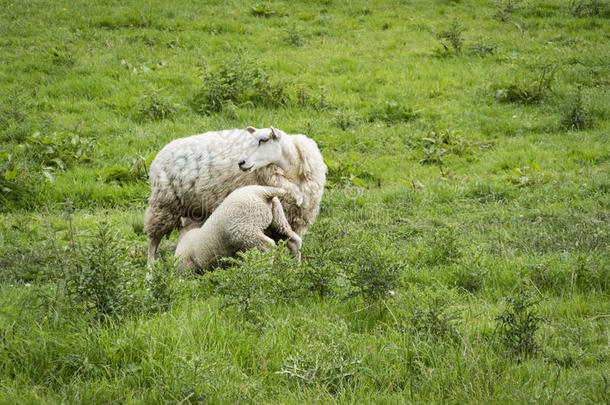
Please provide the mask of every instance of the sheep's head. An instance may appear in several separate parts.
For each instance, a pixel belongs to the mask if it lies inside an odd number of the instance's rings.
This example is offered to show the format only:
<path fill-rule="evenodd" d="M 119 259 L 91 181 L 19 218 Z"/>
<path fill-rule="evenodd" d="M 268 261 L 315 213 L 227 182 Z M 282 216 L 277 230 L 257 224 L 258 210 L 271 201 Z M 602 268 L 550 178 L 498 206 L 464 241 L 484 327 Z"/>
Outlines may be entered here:
<path fill-rule="evenodd" d="M 283 132 L 272 127 L 271 128 L 257 129 L 249 126 L 246 130 L 250 133 L 253 138 L 252 142 L 248 143 L 244 148 L 243 153 L 238 163 L 239 168 L 243 171 L 248 171 L 267 166 L 274 163 L 279 164 L 282 158 L 282 149 L 280 141 Z"/>

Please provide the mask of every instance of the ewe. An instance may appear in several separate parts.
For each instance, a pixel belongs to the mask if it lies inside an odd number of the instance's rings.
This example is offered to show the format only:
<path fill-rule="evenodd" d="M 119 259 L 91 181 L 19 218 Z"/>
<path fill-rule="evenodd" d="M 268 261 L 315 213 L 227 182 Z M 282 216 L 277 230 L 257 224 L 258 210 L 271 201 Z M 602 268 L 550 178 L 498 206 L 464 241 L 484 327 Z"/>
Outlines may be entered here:
<path fill-rule="evenodd" d="M 179 226 L 181 217 L 188 217 L 199 220 L 205 220 L 231 192 L 243 186 L 256 185 L 279 187 L 287 191 L 280 199 L 291 227 L 299 236 L 303 235 L 317 216 L 326 178 L 326 167 L 315 141 L 303 135 L 287 135 L 283 131 L 273 128 L 258 129 L 250 127 L 244 130 L 236 129 L 205 133 L 172 141 L 158 153 L 150 167 L 151 194 L 145 216 L 145 223 L 148 240 L 148 259 L 150 264 L 155 258 L 158 246 L 163 237 Z"/>
<path fill-rule="evenodd" d="M 207 270 L 212 268 L 220 258 L 233 256 L 236 252 L 256 247 L 266 252 L 275 244 L 274 240 L 265 235 L 264 231 L 270 228 L 278 234 L 289 238 L 288 246 L 295 257 L 300 258 L 301 239 L 292 229 L 287 221 L 281 204 L 278 197 L 285 195 L 285 191 L 279 188 L 262 186 L 246 186 L 233 191 L 216 209 L 201 227 L 189 223 L 191 219 L 181 218 L 183 227 L 180 232 L 175 257 L 182 260 L 181 269 L 198 270 Z"/>

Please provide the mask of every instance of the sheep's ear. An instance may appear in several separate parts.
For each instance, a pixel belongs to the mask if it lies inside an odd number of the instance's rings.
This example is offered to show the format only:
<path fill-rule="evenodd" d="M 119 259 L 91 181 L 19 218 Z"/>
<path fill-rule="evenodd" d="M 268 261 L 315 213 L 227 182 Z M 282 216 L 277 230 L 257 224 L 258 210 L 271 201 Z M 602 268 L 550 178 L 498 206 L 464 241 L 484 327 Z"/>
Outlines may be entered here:
<path fill-rule="evenodd" d="M 245 129 L 251 134 L 252 134 L 258 130 L 255 127 L 249 126 Z"/>
<path fill-rule="evenodd" d="M 183 228 L 187 226 L 189 222 L 189 218 L 185 217 L 181 217 L 180 220 L 181 227 Z"/>
<path fill-rule="evenodd" d="M 279 130 L 273 127 L 270 127 L 271 131 L 270 138 L 276 140 L 280 138 L 281 134 Z"/>

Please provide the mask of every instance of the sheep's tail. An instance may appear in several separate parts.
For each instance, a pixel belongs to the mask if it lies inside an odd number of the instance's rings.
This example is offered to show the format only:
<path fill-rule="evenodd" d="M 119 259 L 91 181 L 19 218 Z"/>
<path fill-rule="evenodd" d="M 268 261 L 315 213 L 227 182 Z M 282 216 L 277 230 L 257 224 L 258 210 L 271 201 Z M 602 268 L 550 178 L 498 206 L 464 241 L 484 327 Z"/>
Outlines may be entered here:
<path fill-rule="evenodd" d="M 261 192 L 262 196 L 266 199 L 271 199 L 275 197 L 283 196 L 286 192 L 283 188 L 274 187 L 268 186 L 261 186 L 262 188 Z"/>

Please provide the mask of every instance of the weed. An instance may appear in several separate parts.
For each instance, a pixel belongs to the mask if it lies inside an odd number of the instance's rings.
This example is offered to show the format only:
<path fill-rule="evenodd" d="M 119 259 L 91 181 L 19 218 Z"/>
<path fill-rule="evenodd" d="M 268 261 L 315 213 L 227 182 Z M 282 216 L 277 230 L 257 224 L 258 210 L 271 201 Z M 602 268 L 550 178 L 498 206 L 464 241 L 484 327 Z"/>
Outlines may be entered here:
<path fill-rule="evenodd" d="M 419 163 L 426 164 L 437 164 L 442 165 L 445 157 L 451 155 L 460 156 L 473 153 L 478 150 L 491 147 L 491 144 L 486 142 L 473 142 L 468 140 L 461 131 L 444 129 L 439 131 L 431 131 L 427 136 L 423 137 L 417 142 L 413 144 L 420 149 L 413 155 L 419 159 Z"/>
<path fill-rule="evenodd" d="M 69 66 L 73 66 L 74 62 L 72 55 L 66 48 L 66 47 L 61 45 L 48 49 L 48 53 L 51 57 L 54 63 L 58 65 Z"/>
<path fill-rule="evenodd" d="M 296 27 L 296 25 L 293 25 L 292 27 L 286 30 L 286 37 L 284 38 L 285 42 L 293 46 L 298 47 L 304 45 L 305 43 L 306 42 L 301 33 Z"/>
<path fill-rule="evenodd" d="M 504 82 L 496 84 L 492 87 L 495 91 L 495 95 L 498 100 L 502 102 L 510 102 L 528 104 L 540 102 L 546 97 L 548 93 L 552 91 L 552 86 L 558 66 L 556 65 L 545 65 L 542 69 L 538 78 L 523 82 Z"/>
<path fill-rule="evenodd" d="M 456 341 L 459 339 L 460 335 L 456 327 L 460 319 L 460 314 L 449 308 L 444 301 L 435 297 L 431 302 L 430 308 L 426 309 L 418 308 L 410 320 L 410 329 L 412 333 L 440 340 L 446 339 Z"/>
<path fill-rule="evenodd" d="M 344 131 L 357 125 L 360 120 L 351 112 L 340 111 L 333 115 L 333 125 L 334 125 L 340 128 Z"/>
<path fill-rule="evenodd" d="M 468 54 L 473 55 L 480 57 L 484 57 L 495 54 L 498 48 L 498 46 L 488 40 L 482 40 L 472 45 L 468 49 Z"/>
<path fill-rule="evenodd" d="M 0 153 L 0 211 L 19 208 L 29 208 L 37 205 L 43 198 L 42 193 L 39 193 L 40 185 L 48 181 L 52 183 L 53 177 L 50 170 L 46 168 L 40 169 L 31 167 L 32 165 L 27 157 L 25 148 L 21 145 L 14 148 L 12 152 L 8 153 Z"/>
<path fill-rule="evenodd" d="M 43 166 L 64 170 L 73 163 L 92 162 L 91 154 L 94 147 L 94 143 L 78 135 L 66 133 L 55 133 L 48 135 L 37 132 L 27 138 L 23 147 L 36 157 L 37 161 L 41 162 Z"/>
<path fill-rule="evenodd" d="M 161 120 L 172 117 L 178 111 L 179 105 L 174 103 L 172 103 L 160 96 L 158 90 L 154 90 L 142 98 L 138 104 L 137 111 L 137 116 L 140 121 L 154 121 Z"/>
<path fill-rule="evenodd" d="M 164 67 L 168 64 L 164 60 L 156 63 L 150 64 L 143 64 L 138 67 L 133 65 L 128 61 L 122 58 L 121 63 L 125 68 L 125 69 L 129 71 L 135 75 L 142 75 L 140 74 L 149 75 L 154 71 Z"/>
<path fill-rule="evenodd" d="M 145 288 L 146 294 L 142 301 L 145 312 L 160 312 L 168 310 L 177 297 L 177 292 L 173 286 L 178 281 L 178 267 L 174 257 L 166 257 L 165 260 L 156 260 L 149 269 L 146 277 Z"/>
<path fill-rule="evenodd" d="M 275 373 L 288 377 L 290 381 L 303 388 L 309 386 L 319 386 L 323 387 L 331 392 L 336 392 L 344 387 L 361 368 L 361 364 L 362 360 L 354 357 L 333 342 L 330 344 L 312 344 L 305 348 L 297 350 L 294 354 L 288 356 L 280 370 Z"/>
<path fill-rule="evenodd" d="M 443 265 L 451 263 L 455 261 L 462 256 L 461 247 L 457 237 L 455 227 L 445 227 L 443 228 L 436 229 L 426 243 L 427 247 L 424 251 L 418 252 L 415 261 L 419 266 L 428 266 Z"/>
<path fill-rule="evenodd" d="M 393 261 L 372 250 L 372 246 L 364 246 L 360 251 L 357 261 L 350 266 L 346 271 L 346 276 L 352 291 L 346 298 L 350 298 L 360 296 L 366 301 L 371 302 L 375 302 L 392 296 L 399 284 L 399 272 L 405 265 L 398 261 Z"/>
<path fill-rule="evenodd" d="M 410 121 L 418 117 L 422 110 L 416 108 L 399 104 L 393 101 L 386 101 L 381 107 L 377 107 L 371 110 L 368 114 L 367 119 L 369 122 L 380 121 L 389 125 L 397 123 Z"/>
<path fill-rule="evenodd" d="M 222 262 L 229 268 L 216 270 L 210 277 L 216 285 L 215 291 L 223 297 L 222 308 L 234 307 L 249 320 L 260 321 L 261 309 L 267 304 L 276 304 L 290 302 L 302 293 L 299 281 L 299 266 L 284 248 L 280 247 L 272 250 L 271 255 L 262 252 L 256 249 L 251 249 L 245 252 L 239 252 L 237 258 L 227 258 Z"/>
<path fill-rule="evenodd" d="M 367 188 L 374 182 L 379 184 L 379 179 L 370 171 L 363 168 L 364 164 L 364 161 L 357 163 L 357 158 L 353 154 L 349 160 L 337 162 L 325 158 L 325 163 L 328 167 L 327 182 L 327 187 L 343 187 L 347 185 L 354 185 Z"/>
<path fill-rule="evenodd" d="M 238 106 L 246 104 L 260 105 L 268 107 L 277 107 L 289 103 L 289 98 L 282 84 L 271 84 L 267 73 L 261 68 L 254 64 L 241 59 L 235 61 L 223 63 L 217 70 L 210 70 L 204 75 L 202 88 L 195 96 L 192 102 L 194 108 L 198 113 L 208 114 L 222 111 L 227 103 L 231 102 Z"/>
<path fill-rule="evenodd" d="M 462 50 L 463 42 L 464 42 L 462 36 L 464 29 L 460 24 L 457 19 L 454 19 L 451 24 L 449 28 L 445 31 L 438 32 L 436 36 L 442 46 L 443 47 L 438 49 L 434 52 L 436 56 L 447 56 L 460 54 Z M 445 43 L 447 42 L 450 44 L 451 48 Z"/>
<path fill-rule="evenodd" d="M 509 174 L 506 180 L 508 185 L 519 187 L 523 187 L 537 185 L 546 183 L 551 177 L 549 174 L 542 173 L 539 165 L 535 162 L 531 162 L 529 166 L 526 166 L 512 169 Z"/>
<path fill-rule="evenodd" d="M 316 265 L 308 265 L 301 274 L 301 277 L 304 288 L 316 294 L 321 299 L 334 295 L 337 285 L 337 280 L 338 272 L 335 264 L 329 261 L 324 261 Z"/>
<path fill-rule="evenodd" d="M 5 154 L 0 155 L 0 188 L 3 194 L 8 194 L 18 192 L 21 187 L 18 182 L 19 169 L 14 160 L 13 155 L 8 153 L 3 153 Z"/>
<path fill-rule="evenodd" d="M 320 88 L 320 92 L 316 95 L 312 95 L 307 89 L 301 86 L 296 90 L 295 99 L 296 105 L 300 107 L 312 108 L 316 111 L 325 111 L 330 110 L 335 108 L 335 106 L 327 100 L 327 97 L 323 88 Z"/>
<path fill-rule="evenodd" d="M 584 106 L 582 98 L 582 89 L 579 87 L 573 99 L 565 111 L 562 123 L 563 127 L 570 130 L 582 130 L 590 128 L 593 123 L 590 112 Z"/>
<path fill-rule="evenodd" d="M 278 15 L 276 11 L 271 9 L 268 4 L 263 3 L 259 3 L 250 8 L 250 14 L 256 17 L 262 17 L 267 18 Z"/>
<path fill-rule="evenodd" d="M 506 298 L 506 307 L 502 313 L 495 319 L 496 325 L 496 334 L 502 343 L 517 359 L 522 360 L 530 357 L 541 349 L 536 342 L 535 334 L 539 327 L 539 322 L 543 319 L 538 316 L 535 301 L 526 292 Z"/>
<path fill-rule="evenodd" d="M 156 155 L 156 153 L 152 153 L 146 157 L 137 155 L 131 159 L 131 164 L 127 167 L 119 166 L 115 166 L 105 169 L 102 176 L 105 183 L 116 182 L 122 184 L 143 181 L 148 181 L 148 173 L 150 166 Z"/>
<path fill-rule="evenodd" d="M 493 15 L 493 19 L 494 18 L 502 22 L 507 22 L 511 19 L 513 14 L 518 8 L 522 0 L 497 0 L 495 3 L 496 11 Z"/>
<path fill-rule="evenodd" d="M 576 17 L 592 17 L 607 16 L 610 12 L 610 8 L 607 2 L 600 0 L 570 0 L 568 5 L 568 9 L 571 14 Z"/>
<path fill-rule="evenodd" d="M 65 291 L 68 299 L 73 305 L 73 309 L 77 309 L 94 314 L 99 319 L 119 316 L 130 310 L 133 303 L 131 297 L 133 284 L 128 277 L 135 275 L 135 269 L 126 252 L 125 247 L 121 246 L 116 234 L 107 223 L 101 223 L 90 242 L 82 245 L 77 242 L 72 225 L 70 227 L 71 246 L 65 259 L 64 275 Z"/>

